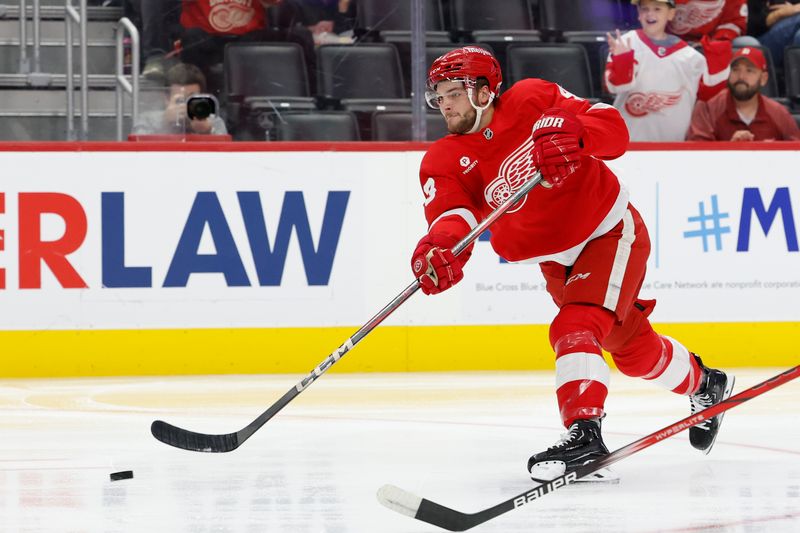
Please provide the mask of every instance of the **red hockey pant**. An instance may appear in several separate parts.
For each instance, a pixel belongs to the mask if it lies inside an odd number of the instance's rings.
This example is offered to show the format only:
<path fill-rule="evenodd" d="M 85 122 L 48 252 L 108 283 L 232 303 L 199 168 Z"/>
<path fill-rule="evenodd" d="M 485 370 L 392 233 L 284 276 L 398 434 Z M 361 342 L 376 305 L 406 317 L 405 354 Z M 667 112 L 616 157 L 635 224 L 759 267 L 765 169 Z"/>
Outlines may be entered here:
<path fill-rule="evenodd" d="M 550 326 L 550 341 L 556 355 L 556 382 L 558 403 L 563 423 L 567 427 L 576 419 L 603 416 L 610 374 L 602 353 L 603 348 L 610 353 L 618 369 L 626 375 L 652 380 L 678 394 L 691 394 L 697 390 L 702 373 L 696 361 L 685 347 L 673 339 L 657 334 L 652 328 L 647 317 L 655 307 L 655 300 L 642 300 L 637 298 L 645 275 L 650 243 L 646 228 L 638 212 L 630 205 L 621 222 L 609 232 L 587 243 L 573 265 L 568 267 L 552 262 L 541 263 L 541 268 L 546 280 L 548 291 L 560 309 Z"/>

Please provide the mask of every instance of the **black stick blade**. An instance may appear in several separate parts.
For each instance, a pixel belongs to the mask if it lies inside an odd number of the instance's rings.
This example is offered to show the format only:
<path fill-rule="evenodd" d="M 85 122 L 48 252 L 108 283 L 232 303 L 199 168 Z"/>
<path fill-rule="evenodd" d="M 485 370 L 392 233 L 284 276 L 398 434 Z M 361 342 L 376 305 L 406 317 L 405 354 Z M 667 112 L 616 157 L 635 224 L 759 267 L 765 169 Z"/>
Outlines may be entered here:
<path fill-rule="evenodd" d="M 237 433 L 223 434 L 215 435 L 199 433 L 179 428 L 170 424 L 160 420 L 156 420 L 151 425 L 151 433 L 155 438 L 164 443 L 174 447 L 186 450 L 213 453 L 223 453 L 232 451 L 238 448 L 240 443 Z"/>

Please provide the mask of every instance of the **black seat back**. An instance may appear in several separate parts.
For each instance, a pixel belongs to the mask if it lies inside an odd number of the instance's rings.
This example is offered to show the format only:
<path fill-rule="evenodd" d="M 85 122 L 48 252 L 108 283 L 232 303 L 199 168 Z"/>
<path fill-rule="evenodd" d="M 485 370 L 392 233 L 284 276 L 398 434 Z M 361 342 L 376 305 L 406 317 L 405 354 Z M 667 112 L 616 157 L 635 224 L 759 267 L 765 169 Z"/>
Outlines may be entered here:
<path fill-rule="evenodd" d="M 594 95 L 588 58 L 586 51 L 581 45 L 572 43 L 559 43 L 557 44 L 513 45 L 508 48 L 507 52 L 508 86 L 522 79 L 534 77 L 557 83 L 565 89 L 578 96 L 592 99 Z"/>
<path fill-rule="evenodd" d="M 283 113 L 276 116 L 275 123 L 276 137 L 278 141 L 359 141 L 360 137 L 356 118 L 353 113 L 345 111 L 320 111 L 311 113 Z"/>
<path fill-rule="evenodd" d="M 375 112 L 372 118 L 372 136 L 374 141 L 412 141 L 412 113 L 394 112 Z M 426 135 L 428 141 L 433 141 L 445 136 L 448 132 L 445 120 L 440 113 L 427 112 L 426 115 Z"/>
<path fill-rule="evenodd" d="M 309 97 L 310 91 L 306 66 L 302 48 L 296 43 L 284 42 L 286 43 L 233 43 L 226 45 L 224 55 L 225 91 L 228 96 L 255 97 L 266 96 Z"/>
<path fill-rule="evenodd" d="M 385 31 L 411 31 L 411 2 L 407 0 L 358 0 L 356 20 L 356 33 L 369 33 Z M 444 30 L 441 0 L 426 0 L 425 11 L 426 18 L 425 27 L 427 31 L 439 31 Z"/>
<path fill-rule="evenodd" d="M 470 33 L 477 30 L 534 30 L 534 22 L 528 0 L 499 0 L 485 1 L 463 0 L 451 0 L 450 5 L 453 29 L 459 32 Z"/>
<path fill-rule="evenodd" d="M 624 25 L 622 9 L 619 0 L 539 0 L 539 19 L 541 29 L 552 33 L 574 32 L 578 31 L 601 32 L 611 31 Z"/>
<path fill-rule="evenodd" d="M 784 71 L 786 96 L 796 105 L 800 104 L 800 46 L 790 46 L 785 49 L 784 56 Z"/>
<path fill-rule="evenodd" d="M 343 45 L 323 45 L 318 48 L 319 86 L 319 93 L 325 97 L 334 99 L 359 98 L 391 99 L 405 97 L 405 91 L 399 57 L 395 46 L 383 43 Z"/>

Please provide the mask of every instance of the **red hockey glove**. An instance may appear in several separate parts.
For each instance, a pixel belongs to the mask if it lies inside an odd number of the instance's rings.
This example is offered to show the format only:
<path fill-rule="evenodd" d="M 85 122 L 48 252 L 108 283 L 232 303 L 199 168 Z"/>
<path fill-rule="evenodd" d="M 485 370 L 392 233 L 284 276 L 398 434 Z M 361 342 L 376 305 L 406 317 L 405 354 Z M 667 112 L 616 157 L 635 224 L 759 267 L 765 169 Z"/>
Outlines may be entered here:
<path fill-rule="evenodd" d="M 420 240 L 414 252 L 411 263 L 413 273 L 419 280 L 422 291 L 426 294 L 437 294 L 451 287 L 463 278 L 463 266 L 470 254 L 466 250 L 456 258 L 450 249 L 457 244 L 457 240 L 451 236 L 437 233 L 427 235 Z"/>
<path fill-rule="evenodd" d="M 542 185 L 548 188 L 561 185 L 568 176 L 579 168 L 583 144 L 582 138 L 584 131 L 583 125 L 575 114 L 565 109 L 551 108 L 546 110 L 533 126 L 532 134 L 534 145 L 532 152 L 533 160 L 542 175 Z"/>

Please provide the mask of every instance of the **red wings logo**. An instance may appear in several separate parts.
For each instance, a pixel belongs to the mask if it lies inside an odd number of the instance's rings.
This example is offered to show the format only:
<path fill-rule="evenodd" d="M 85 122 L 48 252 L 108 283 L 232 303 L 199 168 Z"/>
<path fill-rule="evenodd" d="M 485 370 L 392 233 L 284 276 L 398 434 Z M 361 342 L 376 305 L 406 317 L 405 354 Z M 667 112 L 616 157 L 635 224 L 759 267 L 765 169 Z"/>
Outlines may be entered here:
<path fill-rule="evenodd" d="M 536 170 L 532 157 L 533 139 L 529 137 L 526 141 L 507 157 L 499 167 L 499 176 L 492 181 L 484 190 L 484 197 L 490 208 L 495 209 L 513 195 L 516 190 L 533 177 Z M 519 204 L 506 211 L 510 213 L 518 210 L 524 205 L 527 196 L 517 203 Z"/>
<path fill-rule="evenodd" d="M 679 35 L 683 35 L 696 28 L 704 26 L 717 18 L 721 13 L 725 4 L 725 0 L 711 0 L 702 2 L 691 2 L 687 4 L 678 4 L 674 19 L 669 24 L 671 32 Z"/>
<path fill-rule="evenodd" d="M 625 109 L 627 113 L 634 117 L 641 117 L 651 113 L 658 112 L 668 107 L 673 106 L 680 102 L 681 98 L 681 93 L 642 93 L 636 92 L 629 95 L 625 102 Z"/>
<path fill-rule="evenodd" d="M 218 4 L 213 7 L 209 15 L 209 22 L 214 29 L 222 33 L 228 33 L 237 28 L 243 27 L 248 25 L 254 16 L 254 8 L 251 6 L 245 6 L 232 3 L 227 4 Z"/>

